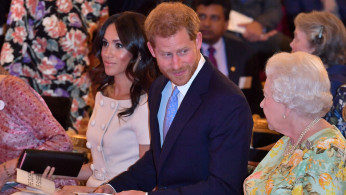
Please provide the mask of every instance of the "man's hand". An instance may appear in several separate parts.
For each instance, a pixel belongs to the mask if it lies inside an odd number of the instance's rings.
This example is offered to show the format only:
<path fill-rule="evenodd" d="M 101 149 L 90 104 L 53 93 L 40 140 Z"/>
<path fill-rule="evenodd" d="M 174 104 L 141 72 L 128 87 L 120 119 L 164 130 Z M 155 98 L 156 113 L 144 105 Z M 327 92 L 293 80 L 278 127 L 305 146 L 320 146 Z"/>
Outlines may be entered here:
<path fill-rule="evenodd" d="M 141 191 L 137 191 L 132 190 L 128 191 L 124 191 L 116 194 L 119 195 L 117 194 L 122 195 L 145 195 L 145 192 Z"/>
<path fill-rule="evenodd" d="M 250 22 L 252 23 L 238 24 L 240 25 L 238 26 L 245 27 L 246 30 L 245 31 L 242 35 L 244 38 L 251 42 L 264 41 L 268 40 L 271 36 L 275 35 L 278 32 L 275 30 L 273 30 L 269 32 L 265 33 L 263 33 L 263 29 L 262 25 L 258 22 L 256 21 Z"/>
<path fill-rule="evenodd" d="M 254 42 L 259 40 L 260 36 L 261 35 L 263 31 L 263 27 L 262 26 L 259 22 L 256 21 L 252 21 L 254 22 L 248 23 L 239 24 L 240 27 L 244 27 L 245 28 L 245 32 L 243 33 L 243 37 L 249 41 Z"/>
<path fill-rule="evenodd" d="M 321 1 L 323 5 L 324 10 L 322 11 L 324 11 L 336 14 L 337 16 L 338 12 L 338 6 L 335 0 L 321 0 Z"/>
<path fill-rule="evenodd" d="M 111 194 L 115 193 L 114 189 L 110 186 L 106 184 L 104 185 L 102 185 L 97 188 L 94 192 L 99 193 L 106 193 Z"/>

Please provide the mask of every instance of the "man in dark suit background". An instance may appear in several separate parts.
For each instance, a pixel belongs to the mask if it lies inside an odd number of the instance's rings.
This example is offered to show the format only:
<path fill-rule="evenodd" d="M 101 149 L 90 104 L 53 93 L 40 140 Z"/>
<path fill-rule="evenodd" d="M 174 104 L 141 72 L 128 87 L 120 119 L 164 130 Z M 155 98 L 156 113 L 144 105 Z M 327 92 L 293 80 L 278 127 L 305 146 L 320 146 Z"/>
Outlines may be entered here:
<path fill-rule="evenodd" d="M 149 40 L 148 45 L 150 52 L 156 59 L 162 75 L 152 84 L 149 95 L 151 146 L 149 151 L 127 171 L 119 175 L 97 189 L 96 192 L 114 193 L 115 191 L 121 194 L 156 194 L 160 195 L 187 194 L 242 194 L 242 184 L 247 174 L 248 153 L 252 128 L 253 124 L 250 109 L 246 100 L 240 89 L 231 81 L 215 68 L 201 55 L 200 50 L 202 42 L 202 35 L 199 31 L 199 20 L 197 14 L 189 7 L 181 3 L 161 3 L 149 15 L 145 23 L 146 34 Z M 168 120 L 173 120 L 167 132 Z M 169 119 L 173 113 L 174 119 Z"/>
<path fill-rule="evenodd" d="M 231 1 L 227 0 L 194 0 L 193 7 L 198 15 L 200 20 L 200 30 L 203 34 L 202 53 L 205 55 L 215 59 L 214 65 L 224 74 L 242 89 L 248 101 L 253 114 L 258 114 L 264 117 L 263 111 L 259 105 L 263 98 L 263 94 L 259 76 L 259 65 L 253 49 L 242 41 L 240 41 L 230 33 L 226 33 L 228 25 L 231 8 Z M 211 47 L 215 50 L 210 50 Z M 214 51 L 213 54 L 209 51 Z"/>

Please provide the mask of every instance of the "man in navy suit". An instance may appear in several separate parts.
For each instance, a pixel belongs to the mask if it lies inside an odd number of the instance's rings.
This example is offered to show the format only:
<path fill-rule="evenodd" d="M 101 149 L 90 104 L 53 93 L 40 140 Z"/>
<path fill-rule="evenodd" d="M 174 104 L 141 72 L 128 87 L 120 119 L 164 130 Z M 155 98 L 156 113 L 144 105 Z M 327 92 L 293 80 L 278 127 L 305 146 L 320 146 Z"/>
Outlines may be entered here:
<path fill-rule="evenodd" d="M 243 92 L 248 101 L 253 114 L 258 114 L 264 117 L 263 111 L 259 105 L 263 98 L 263 94 L 259 76 L 260 68 L 254 50 L 246 44 L 230 33 L 226 33 L 229 21 L 229 17 L 231 9 L 231 0 L 195 0 L 193 6 L 200 19 L 200 30 L 203 34 L 202 53 L 207 56 L 211 56 L 210 48 L 214 48 L 213 56 L 215 59 L 215 64 L 220 71 L 231 79 Z"/>
<path fill-rule="evenodd" d="M 215 194 L 219 195 L 242 194 L 242 184 L 247 174 L 248 154 L 253 123 L 250 109 L 246 100 L 240 89 L 231 81 L 215 68 L 200 53 L 202 41 L 202 34 L 199 30 L 199 20 L 197 14 L 190 8 L 184 4 L 175 2 L 176 3 L 163 3 L 157 6 L 149 15 L 145 23 L 146 34 L 149 40 L 148 45 L 150 52 L 156 59 L 162 75 L 152 84 L 149 95 L 151 146 L 149 151 L 138 161 L 126 171 L 111 180 L 97 189 L 96 192 L 127 194 L 156 194 L 160 195 L 187 194 Z M 172 90 L 178 88 L 177 102 L 178 109 L 166 135 L 166 117 L 172 113 L 171 96 Z"/>

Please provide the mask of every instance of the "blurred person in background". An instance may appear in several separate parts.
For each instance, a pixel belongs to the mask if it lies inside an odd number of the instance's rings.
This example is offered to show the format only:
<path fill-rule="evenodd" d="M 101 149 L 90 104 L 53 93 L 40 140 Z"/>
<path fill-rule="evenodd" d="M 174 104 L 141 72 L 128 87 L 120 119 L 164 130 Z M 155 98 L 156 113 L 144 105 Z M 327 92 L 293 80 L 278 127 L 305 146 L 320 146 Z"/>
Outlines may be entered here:
<path fill-rule="evenodd" d="M 243 42 L 238 40 L 226 32 L 230 18 L 229 17 L 231 9 L 231 2 L 228 0 L 194 0 L 193 8 L 199 16 L 200 22 L 200 30 L 202 34 L 202 41 L 203 41 L 201 50 L 204 55 L 208 57 L 215 67 L 236 84 L 243 92 L 246 97 L 251 109 L 252 114 L 258 114 L 263 117 L 263 112 L 259 105 L 263 97 L 262 86 L 259 77 L 259 72 L 260 70 L 257 58 L 255 57 L 255 53 L 252 48 Z"/>
<path fill-rule="evenodd" d="M 318 11 L 314 11 L 310 13 L 300 13 L 296 18 L 294 22 L 296 27 L 294 34 L 294 38 L 290 45 L 292 49 L 292 52 L 303 51 L 319 56 L 323 62 L 325 67 L 327 70 L 331 85 L 331 93 L 334 98 L 337 94 L 337 89 L 342 85 L 346 83 L 346 29 L 341 20 L 331 13 Z M 341 109 L 335 109 L 326 114 L 326 118 L 330 123 L 339 127 L 341 131 L 344 131 L 346 124 L 342 116 Z M 340 104 L 340 100 L 334 99 L 334 107 Z M 345 104 L 345 100 L 343 100 L 342 104 Z"/>
<path fill-rule="evenodd" d="M 294 20 L 297 15 L 303 12 L 308 13 L 314 11 L 323 11 L 331 13 L 338 17 L 346 26 L 346 1 L 344 0 L 283 0 L 283 4 L 285 8 L 287 17 L 288 27 L 289 25 L 289 29 L 293 34 L 294 28 Z"/>

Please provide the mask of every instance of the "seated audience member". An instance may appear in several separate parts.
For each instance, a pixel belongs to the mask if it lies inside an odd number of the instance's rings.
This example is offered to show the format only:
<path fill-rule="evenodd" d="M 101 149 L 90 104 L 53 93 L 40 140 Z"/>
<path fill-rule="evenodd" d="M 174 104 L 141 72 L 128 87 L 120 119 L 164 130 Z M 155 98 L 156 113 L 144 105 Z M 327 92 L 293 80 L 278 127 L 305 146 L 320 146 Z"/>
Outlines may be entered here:
<path fill-rule="evenodd" d="M 253 21 L 249 23 L 243 23 L 239 25 L 245 28 L 245 32 L 241 34 L 237 33 L 235 34 L 238 36 L 255 50 L 259 57 L 261 69 L 263 69 L 264 65 L 268 58 L 276 52 L 281 51 L 290 51 L 289 44 L 292 39 L 282 33 L 275 30 L 279 24 L 282 17 L 281 0 L 231 0 L 232 4 L 232 9 L 240 13 L 249 17 L 253 18 Z"/>
<path fill-rule="evenodd" d="M 269 128 L 285 135 L 273 146 L 273 147 L 256 168 L 254 172 L 244 181 L 244 194 L 327 194 L 331 192 L 334 194 L 343 194 L 346 190 L 346 175 L 345 171 L 346 167 L 345 161 L 346 157 L 346 141 L 337 128 L 322 118 L 332 105 L 332 96 L 330 93 L 330 83 L 327 73 L 321 60 L 316 56 L 303 52 L 297 52 L 293 53 L 280 53 L 275 55 L 268 60 L 265 71 L 267 75 L 267 79 L 264 88 L 264 98 L 261 104 L 269 124 Z"/>
<path fill-rule="evenodd" d="M 155 61 L 147 48 L 144 27 L 145 16 L 141 14 L 133 12 L 125 12 L 111 16 L 108 18 L 95 37 L 94 45 L 95 55 L 98 57 L 100 64 L 89 73 L 94 84 L 99 86 L 95 101 L 95 106 L 89 122 L 87 133 L 87 146 L 91 151 L 93 162 L 88 164 L 83 165 L 82 170 L 79 174 L 78 179 L 88 180 L 86 185 L 90 187 L 96 187 L 104 183 L 120 173 L 127 170 L 129 166 L 136 162 L 149 148 L 150 142 L 148 118 L 148 112 L 147 93 L 152 82 L 156 77 L 158 72 Z"/>
<path fill-rule="evenodd" d="M 295 27 L 294 38 L 290 45 L 292 49 L 292 52 L 303 51 L 319 56 L 323 62 L 327 70 L 331 84 L 331 92 L 333 96 L 335 96 L 337 88 L 346 82 L 346 51 L 345 47 L 346 43 L 346 30 L 341 20 L 332 14 L 327 12 L 322 12 L 314 11 L 310 13 L 301 13 L 294 19 Z"/>
<path fill-rule="evenodd" d="M 336 126 L 341 132 L 346 139 L 346 83 L 338 88 L 336 96 L 333 99 L 333 105 L 331 109 L 327 114 L 325 118 L 328 122 Z"/>
<path fill-rule="evenodd" d="M 319 56 L 322 60 L 327 70 L 331 84 L 331 92 L 334 97 L 337 90 L 341 85 L 346 83 L 346 51 L 345 47 L 346 43 L 346 30 L 344 25 L 337 17 L 330 13 L 314 11 L 310 13 L 302 13 L 297 16 L 295 20 L 295 24 L 296 28 L 294 34 L 294 38 L 291 44 L 292 52 L 303 51 Z M 336 124 L 330 120 L 335 120 L 335 118 L 327 117 L 329 123 Z M 342 121 L 342 115 L 335 115 L 338 119 L 336 120 Z M 330 115 L 333 113 L 329 113 L 326 115 Z"/>
<path fill-rule="evenodd" d="M 111 193 L 128 191 L 123 194 L 155 194 L 159 195 L 180 194 L 215 194 L 219 195 L 242 194 L 242 185 L 247 173 L 248 154 L 253 123 L 250 109 L 246 99 L 239 88 L 219 71 L 214 68 L 212 64 L 201 55 L 202 35 L 199 31 L 200 22 L 196 13 L 189 7 L 179 2 L 160 3 L 148 16 L 145 22 L 145 30 L 148 40 L 147 44 L 151 53 L 156 59 L 160 70 L 163 75 L 159 77 L 153 82 L 149 93 L 150 127 L 151 143 L 150 150 L 130 168 L 98 188 L 95 192 Z"/>
<path fill-rule="evenodd" d="M 293 24 L 294 19 L 298 14 L 303 12 L 307 13 L 313 11 L 323 11 L 331 13 L 337 16 L 346 26 L 346 5 L 345 0 L 283 0 L 283 4 L 284 4 L 287 16 L 287 19 L 290 30 L 292 33 L 294 30 L 294 22 Z"/>
<path fill-rule="evenodd" d="M 14 76 L 0 74 L 0 81 L 0 151 L 0 181 L 0 189 L 4 186 L 5 182 L 15 180 L 15 173 L 18 159 L 24 149 L 34 149 L 49 150 L 68 151 L 72 151 L 72 145 L 69 138 L 62 127 L 54 118 L 41 96 L 35 92 L 32 88 L 19 78 Z M 56 180 L 56 185 L 75 184 L 75 182 L 71 180 Z M 8 194 L 13 193 L 13 190 L 1 191 L 0 194 Z M 0 67 L 2 69 L 1 73 L 4 73 L 2 68 Z"/>
<path fill-rule="evenodd" d="M 219 70 L 236 84 L 238 85 L 240 89 L 244 92 L 253 114 L 259 114 L 264 117 L 263 112 L 259 105 L 263 97 L 262 88 L 259 77 L 259 64 L 255 57 L 255 54 L 251 47 L 225 33 L 226 32 L 229 20 L 229 16 L 231 9 L 231 2 L 228 0 L 196 0 L 193 7 L 200 19 L 200 30 L 202 34 L 202 48 L 201 50 L 204 55 L 209 57 L 209 59 Z"/>

